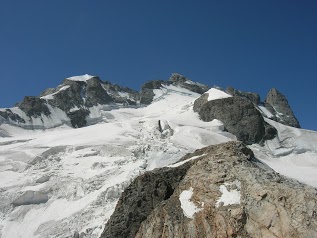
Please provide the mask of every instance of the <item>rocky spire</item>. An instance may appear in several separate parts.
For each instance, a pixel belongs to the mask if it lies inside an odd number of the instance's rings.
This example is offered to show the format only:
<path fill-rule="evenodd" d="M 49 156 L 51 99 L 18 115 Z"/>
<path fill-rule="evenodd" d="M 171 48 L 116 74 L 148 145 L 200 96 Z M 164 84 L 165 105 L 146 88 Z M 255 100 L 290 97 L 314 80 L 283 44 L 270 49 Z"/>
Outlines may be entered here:
<path fill-rule="evenodd" d="M 300 128 L 300 125 L 293 112 L 285 96 L 281 93 L 275 88 L 272 88 L 268 93 L 265 102 L 265 106 L 275 117 L 277 121 L 283 124 L 294 127 L 299 128 Z"/>

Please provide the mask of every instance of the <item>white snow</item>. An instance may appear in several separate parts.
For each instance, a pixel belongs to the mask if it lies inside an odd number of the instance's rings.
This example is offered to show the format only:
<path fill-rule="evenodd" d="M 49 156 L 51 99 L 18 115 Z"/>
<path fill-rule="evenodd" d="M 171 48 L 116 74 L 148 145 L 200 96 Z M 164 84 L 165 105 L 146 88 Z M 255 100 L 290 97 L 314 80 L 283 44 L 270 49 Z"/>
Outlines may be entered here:
<path fill-rule="evenodd" d="M 86 74 L 85 75 L 75 76 L 67 78 L 68 79 L 74 81 L 84 81 L 84 82 L 92 78 L 93 76 L 94 78 L 94 76 Z"/>
<path fill-rule="evenodd" d="M 219 189 L 222 194 L 220 198 L 218 199 L 216 203 L 216 207 L 219 207 L 222 202 L 224 206 L 236 204 L 240 204 L 241 195 L 240 191 L 241 187 L 241 185 L 240 181 L 236 180 L 234 182 L 230 183 L 225 183 L 224 185 L 220 185 Z M 231 185 L 235 185 L 236 189 L 232 189 L 228 190 L 227 186 L 233 186 Z"/>
<path fill-rule="evenodd" d="M 172 165 L 168 166 L 169 167 L 173 168 L 174 167 L 178 167 L 188 162 L 202 157 L 206 155 L 207 154 L 205 154 L 198 156 L 194 156 L 190 158 L 183 161 L 181 161 Z"/>
<path fill-rule="evenodd" d="M 90 109 L 91 115 L 87 119 L 91 124 L 98 123 L 91 126 L 75 129 L 63 125 L 68 119 L 65 113 L 56 108 L 48 107 L 52 114 L 48 118 L 44 115 L 38 118 L 29 118 L 18 108 L 12 109 L 27 121 L 27 125 L 33 125 L 34 130 L 27 130 L 7 124 L 0 124 L 0 133 L 12 137 L 0 138 L 0 187 L 6 189 L 0 195 L 0 200 L 7 205 L 23 191 L 37 191 L 48 194 L 49 201 L 43 204 L 17 207 L 0 214 L 0 229 L 3 238 L 14 237 L 59 237 L 72 236 L 75 230 L 86 232 L 86 228 L 91 231 L 87 236 L 92 238 L 99 237 L 105 223 L 112 213 L 123 189 L 130 183 L 131 179 L 148 170 L 171 165 L 178 161 L 186 154 L 204 146 L 235 140 L 235 136 L 223 131 L 224 127 L 221 121 L 203 122 L 192 109 L 194 100 L 200 95 L 179 87 L 168 86 L 156 91 L 160 95 L 150 106 L 137 108 L 123 108 L 115 109 L 100 105 Z M 35 183 L 37 179 L 43 176 L 50 176 L 50 180 L 42 184 Z M 37 164 L 30 164 L 35 158 L 42 158 Z M 161 121 L 164 131 L 159 132 L 159 121 Z M 53 128 L 43 130 L 44 126 Z"/>
<path fill-rule="evenodd" d="M 205 93 L 208 93 L 209 94 L 208 99 L 208 101 L 219 99 L 225 98 L 232 97 L 232 96 L 220 90 L 215 88 L 212 88 Z"/>
<path fill-rule="evenodd" d="M 63 91 L 69 88 L 71 86 L 67 85 L 62 87 L 58 90 L 58 91 L 52 94 L 49 94 L 41 97 L 41 99 L 51 100 L 54 99 L 54 95 L 58 94 L 60 91 Z"/>
<path fill-rule="evenodd" d="M 269 166 L 277 172 L 291 178 L 297 179 L 298 181 L 317 187 L 317 132 L 286 126 L 271 120 L 264 119 L 278 130 L 278 135 L 275 139 L 266 141 L 264 147 L 257 145 L 252 145 L 251 147 L 257 159 L 258 159 Z"/>
<path fill-rule="evenodd" d="M 193 103 L 200 95 L 176 86 L 164 86 L 160 89 L 155 90 L 155 101 L 146 107 L 117 109 L 99 105 L 90 109 L 91 114 L 87 119 L 92 126 L 74 129 L 66 125 L 70 119 L 60 109 L 49 106 L 50 116 L 41 115 L 37 118 L 30 118 L 18 108 L 12 108 L 13 112 L 18 114 L 25 120 L 29 130 L 7 124 L 0 124 L 0 135 L 5 136 L 0 138 L 0 201 L 7 206 L 24 191 L 37 191 L 48 194 L 49 201 L 43 204 L 17 207 L 0 211 L 0 230 L 2 238 L 21 237 L 72 237 L 76 229 L 80 232 L 92 231 L 86 236 L 91 238 L 100 237 L 104 225 L 111 215 L 123 189 L 129 184 L 132 179 L 146 171 L 165 166 L 177 166 L 197 158 L 193 157 L 186 161 L 177 163 L 184 155 L 206 146 L 236 140 L 235 136 L 224 131 L 224 125 L 219 121 L 204 122 L 200 120 L 198 114 L 193 112 Z M 251 145 L 256 157 L 281 173 L 317 187 L 317 133 L 284 126 L 270 120 L 266 120 L 279 131 L 278 138 L 267 142 L 264 147 Z M 222 195 L 218 201 L 227 204 L 237 204 L 239 195 L 239 189 L 231 189 L 225 184 L 220 186 Z M 200 210 L 190 201 L 193 191 L 189 189 L 182 192 L 181 196 L 184 212 L 190 217 Z M 214 99 L 226 96 L 219 89 L 213 89 L 208 94 Z M 50 180 L 42 184 L 37 184 L 36 180 L 43 176 L 50 176 Z M 89 76 L 79 76 L 79 80 L 88 80 Z M 163 131 L 158 130 L 160 120 Z M 37 159 L 38 163 L 30 163 Z"/>
<path fill-rule="evenodd" d="M 274 116 L 268 109 L 263 106 L 258 106 L 261 111 L 269 118 L 275 117 Z"/>
<path fill-rule="evenodd" d="M 202 208 L 198 208 L 191 200 L 193 193 L 193 188 L 191 187 L 187 190 L 182 191 L 179 197 L 180 203 L 181 203 L 181 207 L 183 210 L 184 215 L 188 218 L 193 219 L 195 214 L 196 213 L 204 209 Z M 202 205 L 203 207 L 203 204 Z"/>

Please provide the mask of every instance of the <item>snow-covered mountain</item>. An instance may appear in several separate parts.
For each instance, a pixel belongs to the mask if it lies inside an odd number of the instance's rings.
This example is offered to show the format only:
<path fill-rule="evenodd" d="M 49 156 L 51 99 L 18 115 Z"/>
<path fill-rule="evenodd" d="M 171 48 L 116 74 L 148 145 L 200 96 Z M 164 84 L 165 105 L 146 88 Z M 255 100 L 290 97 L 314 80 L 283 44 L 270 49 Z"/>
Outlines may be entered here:
<path fill-rule="evenodd" d="M 317 187 L 317 132 L 299 129 L 299 124 L 289 106 L 285 97 L 274 88 L 270 91 L 266 100 L 262 102 L 257 94 L 243 92 L 230 88 L 226 91 L 218 88 L 212 88 L 192 81 L 179 74 L 173 74 L 168 81 L 156 80 L 144 84 L 140 92 L 102 81 L 97 77 L 86 75 L 67 78 L 63 83 L 54 89 L 47 89 L 39 97 L 27 97 L 14 108 L 0 109 L 0 238 L 25 237 L 100 237 L 124 189 L 137 177 L 155 169 L 175 165 L 185 155 L 208 146 L 239 140 L 249 145 L 258 160 L 266 164 L 279 173 L 298 180 L 313 187 Z"/>

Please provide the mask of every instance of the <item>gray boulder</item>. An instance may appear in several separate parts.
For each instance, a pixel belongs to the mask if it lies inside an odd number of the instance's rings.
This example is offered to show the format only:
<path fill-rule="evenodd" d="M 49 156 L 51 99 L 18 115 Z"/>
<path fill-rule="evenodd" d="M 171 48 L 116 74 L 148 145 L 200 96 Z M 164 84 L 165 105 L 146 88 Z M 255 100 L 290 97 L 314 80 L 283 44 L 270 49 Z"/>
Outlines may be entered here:
<path fill-rule="evenodd" d="M 300 128 L 300 125 L 291 108 L 285 96 L 276 89 L 272 88 L 268 93 L 265 102 L 265 106 L 275 117 L 277 121 L 283 124 L 294 127 L 299 128 Z"/>
<path fill-rule="evenodd" d="M 44 194 L 40 192 L 36 191 L 28 191 L 13 201 L 12 204 L 15 206 L 27 205 L 36 204 L 46 203 L 48 200 L 49 199 L 47 194 Z"/>
<path fill-rule="evenodd" d="M 211 121 L 215 119 L 220 120 L 228 131 L 236 136 L 238 140 L 242 141 L 247 144 L 259 143 L 266 139 L 272 139 L 277 133 L 276 129 L 266 123 L 263 118 L 261 114 L 254 106 L 250 101 L 243 98 L 234 96 L 234 97 L 227 98 L 215 100 L 210 101 L 202 105 L 199 111 L 200 118 L 204 121 Z"/>

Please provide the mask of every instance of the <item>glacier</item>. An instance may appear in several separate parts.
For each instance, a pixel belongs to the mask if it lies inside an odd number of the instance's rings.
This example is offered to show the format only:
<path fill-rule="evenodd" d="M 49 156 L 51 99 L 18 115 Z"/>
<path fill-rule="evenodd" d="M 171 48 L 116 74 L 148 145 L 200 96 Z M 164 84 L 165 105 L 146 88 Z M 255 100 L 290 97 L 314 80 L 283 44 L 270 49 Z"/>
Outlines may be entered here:
<path fill-rule="evenodd" d="M 0 238 L 60 237 L 72 237 L 75 232 L 83 232 L 89 237 L 99 237 L 104 229 L 104 225 L 113 212 L 121 193 L 134 178 L 147 171 L 167 166 L 177 166 L 178 160 L 186 154 L 207 146 L 236 140 L 235 136 L 225 131 L 221 121 L 215 120 L 208 122 L 200 120 L 198 114 L 193 111 L 193 103 L 200 95 L 184 88 L 170 85 L 153 90 L 155 95 L 151 104 L 147 106 L 130 108 L 106 108 L 102 106 L 92 108 L 95 119 L 98 115 L 99 121 L 92 125 L 75 129 L 59 120 L 64 117 L 60 115 L 45 123 L 55 126 L 50 128 L 29 130 L 8 124 L 0 124 L 0 135 L 7 135 L 0 138 Z M 264 119 L 278 130 L 278 137 L 261 145 L 256 144 L 249 146 L 255 153 L 256 158 L 278 172 L 312 186 L 317 187 L 317 132 L 285 126 L 269 119 Z M 29 204 L 13 206 L 11 202 L 29 191 L 37 192 L 48 195 L 48 201 L 38 204 Z M 229 96 L 214 87 L 209 93 L 209 101 Z M 90 75 L 70 79 L 87 81 Z"/>

